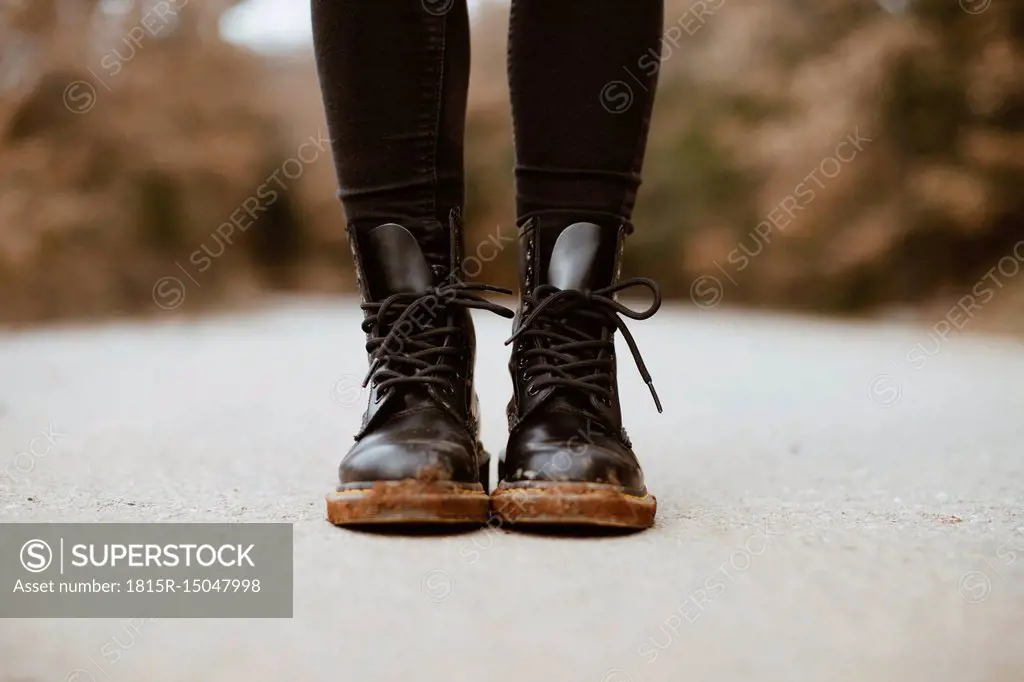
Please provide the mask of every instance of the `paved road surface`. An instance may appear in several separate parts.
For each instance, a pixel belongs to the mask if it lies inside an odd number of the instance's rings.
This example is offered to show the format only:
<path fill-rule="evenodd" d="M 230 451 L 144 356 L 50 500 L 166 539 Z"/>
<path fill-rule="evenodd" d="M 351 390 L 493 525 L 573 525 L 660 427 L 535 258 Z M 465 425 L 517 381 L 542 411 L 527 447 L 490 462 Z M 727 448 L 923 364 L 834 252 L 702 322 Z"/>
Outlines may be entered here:
<path fill-rule="evenodd" d="M 63 433 L 47 457 L 17 464 L 18 482 L 0 489 L 0 518 L 4 521 L 287 521 L 295 523 L 295 603 L 293 620 L 156 620 L 133 629 L 128 620 L 0 620 L 0 682 L 207 682 L 319 680 L 453 680 L 593 682 L 701 681 L 816 682 L 1020 682 L 1024 677 L 1024 354 L 1020 342 L 953 336 L 937 344 L 925 328 L 830 322 L 677 309 L 633 326 L 667 410 L 657 416 L 643 384 L 622 358 L 627 423 L 660 505 L 657 528 L 637 536 L 576 539 L 486 531 L 447 537 L 394 537 L 345 532 L 323 522 L 323 497 L 360 414 L 360 335 L 351 304 L 304 302 L 255 314 L 0 334 L 0 470 L 42 429 Z M 504 321 L 481 320 L 480 385 L 486 444 L 500 450 L 506 394 Z M 116 663 L 99 652 L 115 638 L 122 652 Z"/>

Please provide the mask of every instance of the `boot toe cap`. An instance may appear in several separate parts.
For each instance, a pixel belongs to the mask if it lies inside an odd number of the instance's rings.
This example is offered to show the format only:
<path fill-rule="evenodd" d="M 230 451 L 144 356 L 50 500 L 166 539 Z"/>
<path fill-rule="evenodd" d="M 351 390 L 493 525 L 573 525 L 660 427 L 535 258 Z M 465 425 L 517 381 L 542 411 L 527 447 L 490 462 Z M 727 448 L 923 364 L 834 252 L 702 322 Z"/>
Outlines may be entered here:
<path fill-rule="evenodd" d="M 605 435 L 593 434 L 586 438 L 580 436 L 577 429 L 552 429 L 549 424 L 520 429 L 511 436 L 506 450 L 502 478 L 507 483 L 552 482 L 596 483 L 617 486 L 632 494 L 642 495 L 646 492 L 642 471 L 634 454 L 617 439 Z"/>
<path fill-rule="evenodd" d="M 339 481 L 342 487 L 358 487 L 363 484 L 385 481 L 416 480 L 426 483 L 444 482 L 459 483 L 480 483 L 478 455 L 470 437 L 435 420 L 435 424 L 416 424 L 393 423 L 362 438 L 349 452 L 339 466 Z"/>

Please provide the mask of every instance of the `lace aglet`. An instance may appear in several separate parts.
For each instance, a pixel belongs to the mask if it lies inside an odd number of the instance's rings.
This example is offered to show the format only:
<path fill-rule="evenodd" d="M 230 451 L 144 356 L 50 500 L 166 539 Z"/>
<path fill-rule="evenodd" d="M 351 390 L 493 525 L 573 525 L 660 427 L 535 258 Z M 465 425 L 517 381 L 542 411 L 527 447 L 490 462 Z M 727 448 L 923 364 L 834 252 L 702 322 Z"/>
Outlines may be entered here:
<path fill-rule="evenodd" d="M 663 409 L 658 395 L 651 380 L 647 380 L 647 384 L 656 406 L 658 412 L 663 414 Z"/>
<path fill-rule="evenodd" d="M 371 363 L 367 372 L 361 384 L 361 388 L 366 388 L 369 383 L 379 364 L 379 359 L 374 358 Z"/>

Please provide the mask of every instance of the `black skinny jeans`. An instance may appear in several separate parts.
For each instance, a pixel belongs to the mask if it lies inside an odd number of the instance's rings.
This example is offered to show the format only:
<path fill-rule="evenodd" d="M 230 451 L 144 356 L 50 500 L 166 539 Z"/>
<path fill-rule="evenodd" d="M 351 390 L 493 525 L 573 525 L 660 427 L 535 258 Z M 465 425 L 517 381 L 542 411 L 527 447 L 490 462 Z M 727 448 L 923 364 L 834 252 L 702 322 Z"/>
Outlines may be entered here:
<path fill-rule="evenodd" d="M 464 204 L 463 146 L 470 59 L 467 0 L 312 0 L 314 45 L 342 200 L 348 219 L 358 232 L 386 222 L 397 222 L 412 230 L 429 252 L 446 252 L 448 212 Z M 638 187 L 657 79 L 663 14 L 662 0 L 512 0 L 508 56 L 508 70 L 515 137 L 517 220 L 537 217 L 542 228 L 584 220 L 613 225 L 630 220 Z"/>

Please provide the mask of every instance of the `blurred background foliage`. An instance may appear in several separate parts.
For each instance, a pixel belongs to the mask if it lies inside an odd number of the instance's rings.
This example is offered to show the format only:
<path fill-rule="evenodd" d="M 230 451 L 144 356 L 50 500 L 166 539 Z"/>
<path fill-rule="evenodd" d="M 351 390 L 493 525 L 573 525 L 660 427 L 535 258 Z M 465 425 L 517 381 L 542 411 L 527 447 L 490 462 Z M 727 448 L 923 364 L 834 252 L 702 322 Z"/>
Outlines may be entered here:
<path fill-rule="evenodd" d="M 665 26 L 685 29 L 662 51 L 661 82 L 633 234 L 627 245 L 624 274 L 652 275 L 671 296 L 686 300 L 699 277 L 717 278 L 723 303 L 844 314 L 883 310 L 942 311 L 966 293 L 1024 238 L 1024 1 L 1006 0 L 668 0 Z M 354 285 L 330 156 L 324 151 L 283 180 L 279 171 L 306 141 L 326 135 L 310 48 L 259 54 L 223 40 L 219 21 L 235 0 L 169 0 L 176 12 L 153 19 L 157 0 L 4 0 L 0 5 L 0 319 L 9 323 L 158 311 L 152 290 L 161 277 L 189 278 L 185 311 L 232 305 L 276 291 L 342 292 Z M 484 1 L 474 12 L 474 59 L 467 137 L 468 251 L 494 233 L 513 230 L 511 129 L 505 80 L 506 3 Z M 784 226 L 762 227 L 850 134 L 871 140 L 831 178 L 818 173 L 813 201 L 804 200 Z M 283 187 L 251 227 L 225 244 L 215 231 L 276 174 Z M 984 317 L 1019 330 L 1024 316 L 1024 274 L 1006 277 Z M 486 266 L 482 279 L 514 285 L 514 254 L 510 248 Z"/>

